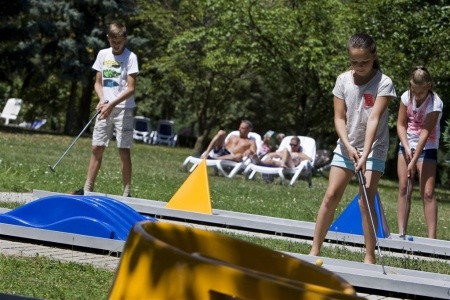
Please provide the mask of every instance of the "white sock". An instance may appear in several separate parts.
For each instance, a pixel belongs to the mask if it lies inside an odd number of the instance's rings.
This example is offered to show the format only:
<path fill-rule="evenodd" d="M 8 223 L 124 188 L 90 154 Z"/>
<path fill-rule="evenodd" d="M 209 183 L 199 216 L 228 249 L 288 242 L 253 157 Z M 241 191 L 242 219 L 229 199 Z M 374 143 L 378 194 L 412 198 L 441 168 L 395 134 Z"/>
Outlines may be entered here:
<path fill-rule="evenodd" d="M 131 185 L 125 185 L 123 192 L 123 196 L 125 197 L 129 197 L 131 193 Z"/>
<path fill-rule="evenodd" d="M 83 189 L 84 189 L 85 192 L 92 192 L 94 187 L 94 183 L 90 181 L 86 180 L 85 184 Z"/>

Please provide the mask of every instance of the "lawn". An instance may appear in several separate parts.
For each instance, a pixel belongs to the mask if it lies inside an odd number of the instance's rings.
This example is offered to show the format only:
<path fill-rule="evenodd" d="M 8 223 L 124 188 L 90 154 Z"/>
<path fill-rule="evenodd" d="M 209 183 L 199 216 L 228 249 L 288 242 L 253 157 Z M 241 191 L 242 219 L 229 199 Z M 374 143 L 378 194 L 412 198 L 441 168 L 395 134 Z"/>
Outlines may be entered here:
<path fill-rule="evenodd" d="M 48 165 L 54 165 L 74 138 L 62 136 L 0 133 L 0 191 L 11 192 L 31 192 L 35 189 L 66 193 L 73 191 L 83 186 L 90 152 L 90 138 L 82 138 L 76 143 L 57 167 L 55 174 L 49 170 Z M 308 189 L 306 181 L 299 181 L 293 186 L 264 183 L 259 176 L 254 180 L 248 180 L 239 175 L 231 179 L 220 176 L 209 176 L 212 208 L 314 222 L 320 204 L 327 184 L 327 179 L 323 177 L 313 177 L 313 187 Z M 148 145 L 139 143 L 134 146 L 132 154 L 133 166 L 133 197 L 168 202 L 190 174 L 181 168 L 182 163 L 187 156 L 191 154 L 192 149 Z M 105 153 L 103 164 L 96 183 L 96 191 L 120 195 L 122 191 L 121 176 L 117 151 L 114 144 Z M 397 233 L 396 213 L 397 181 L 381 179 L 379 193 L 391 231 Z M 438 224 L 438 239 L 450 240 L 449 222 L 450 218 L 450 190 L 437 188 L 436 193 L 439 207 Z M 425 237 L 426 231 L 422 206 L 417 186 L 412 198 L 412 208 L 408 230 L 410 234 Z M 347 188 L 343 198 L 336 212 L 336 216 L 342 212 L 358 192 L 358 183 L 355 179 Z"/>
<path fill-rule="evenodd" d="M 0 132 L 0 192 L 31 192 L 35 189 L 66 193 L 83 187 L 90 151 L 90 137 L 82 138 L 76 143 L 57 167 L 55 174 L 49 170 L 48 165 L 54 165 L 73 140 L 73 137 L 39 134 L 21 134 Z M 209 179 L 212 207 L 218 209 L 314 222 L 327 184 L 327 178 L 318 176 L 313 178 L 313 186 L 309 189 L 305 181 L 299 181 L 293 186 L 281 185 L 276 183 L 266 184 L 259 177 L 251 181 L 239 175 L 232 179 L 211 175 Z M 168 202 L 190 174 L 180 167 L 185 158 L 192 153 L 191 149 L 149 145 L 137 143 L 132 150 L 133 170 L 133 197 Z M 41 273 L 42 269 L 54 269 L 57 273 L 60 267 L 67 273 L 73 272 L 73 278 L 82 273 L 93 281 L 97 281 L 97 276 L 103 277 L 101 295 L 106 295 L 113 273 L 105 271 L 94 272 L 89 270 L 81 272 L 76 266 L 55 263 L 44 259 L 34 263 L 21 263 L 25 258 L 18 259 L 0 256 L 0 262 L 17 265 L 27 271 L 16 274 Z M 102 167 L 95 186 L 96 191 L 112 194 L 121 194 L 121 176 L 117 151 L 113 142 L 111 147 L 106 151 Z M 384 179 L 380 183 L 379 194 L 391 232 L 397 232 L 396 217 L 396 204 L 397 182 Z M 438 225 L 438 239 L 450 240 L 450 233 L 447 229 L 450 218 L 450 191 L 438 188 L 436 192 L 439 206 Z M 421 202 L 416 188 L 412 201 L 412 208 L 408 230 L 411 235 L 425 237 L 426 229 Z M 448 264 L 436 262 L 421 262 L 387 257 L 386 265 L 448 273 Z M 307 253 L 310 247 L 301 243 L 290 243 L 272 240 L 263 240 L 251 240 L 277 250 Z M 340 214 L 357 193 L 358 185 L 356 178 L 347 188 L 343 198 L 336 212 L 336 217 Z M 360 261 L 362 256 L 349 253 L 345 250 L 325 249 L 323 255 Z M 15 289 L 19 294 L 38 297 L 76 299 L 73 295 L 60 296 L 48 294 L 38 295 L 31 286 L 26 289 Z M 96 299 L 89 290 L 98 289 L 98 285 L 81 284 L 77 289 L 83 299 L 87 298 Z M 11 292 L 10 288 L 3 283 L 0 291 Z M 72 289 L 69 282 L 61 281 L 59 285 L 67 284 L 67 291 Z M 2 269 L 0 278 L 12 275 Z"/>

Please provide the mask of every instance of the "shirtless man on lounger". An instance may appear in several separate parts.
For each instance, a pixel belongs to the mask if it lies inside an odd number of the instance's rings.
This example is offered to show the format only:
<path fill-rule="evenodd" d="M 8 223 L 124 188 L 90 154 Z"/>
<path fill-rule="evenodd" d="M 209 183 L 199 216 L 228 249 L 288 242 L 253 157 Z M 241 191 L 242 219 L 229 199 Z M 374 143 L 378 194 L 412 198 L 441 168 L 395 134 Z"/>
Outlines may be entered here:
<path fill-rule="evenodd" d="M 211 141 L 201 158 L 206 159 L 230 160 L 238 162 L 242 161 L 244 157 L 249 157 L 256 153 L 256 145 L 255 140 L 249 138 L 249 134 L 253 127 L 251 122 L 247 120 L 242 120 L 239 127 L 239 136 L 231 135 L 225 143 L 225 139 L 227 134 L 224 130 L 220 130 Z"/>

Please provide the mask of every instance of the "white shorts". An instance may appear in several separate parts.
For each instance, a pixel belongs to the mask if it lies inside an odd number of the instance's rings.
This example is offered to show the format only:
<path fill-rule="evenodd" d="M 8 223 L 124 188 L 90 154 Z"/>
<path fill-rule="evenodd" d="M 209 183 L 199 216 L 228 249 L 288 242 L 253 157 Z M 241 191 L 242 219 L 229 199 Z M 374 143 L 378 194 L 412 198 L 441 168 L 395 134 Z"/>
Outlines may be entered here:
<path fill-rule="evenodd" d="M 131 148 L 133 141 L 133 132 L 134 112 L 134 108 L 113 108 L 112 112 L 108 118 L 100 120 L 97 118 L 94 129 L 93 134 L 92 146 L 108 146 L 109 142 L 112 138 L 115 131 L 115 135 L 117 144 L 117 148 Z"/>

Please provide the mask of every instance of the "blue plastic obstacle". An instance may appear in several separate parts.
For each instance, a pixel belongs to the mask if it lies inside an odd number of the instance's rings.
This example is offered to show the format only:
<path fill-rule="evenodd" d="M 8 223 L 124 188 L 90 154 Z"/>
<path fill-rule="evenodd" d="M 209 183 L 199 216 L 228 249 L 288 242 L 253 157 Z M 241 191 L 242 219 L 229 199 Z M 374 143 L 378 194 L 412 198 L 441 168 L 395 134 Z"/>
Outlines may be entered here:
<path fill-rule="evenodd" d="M 156 221 L 156 219 L 140 215 L 138 212 L 123 203 L 111 198 L 100 196 L 83 196 L 61 195 L 55 195 L 41 198 L 3 214 L 0 214 L 0 223 L 30 227 L 36 228 L 105 238 L 119 240 L 126 240 L 130 230 L 135 223 L 146 220 Z"/>
<path fill-rule="evenodd" d="M 359 204 L 358 205 L 359 194 L 357 194 L 352 201 L 335 221 L 330 227 L 328 231 L 333 231 L 337 232 L 354 234 L 359 235 L 363 235 L 362 223 L 362 219 Z M 377 237 L 382 238 L 386 238 L 390 236 L 390 232 L 389 229 L 381 202 L 378 193 L 376 193 L 375 198 L 375 211 L 378 222 L 377 231 Z"/>

